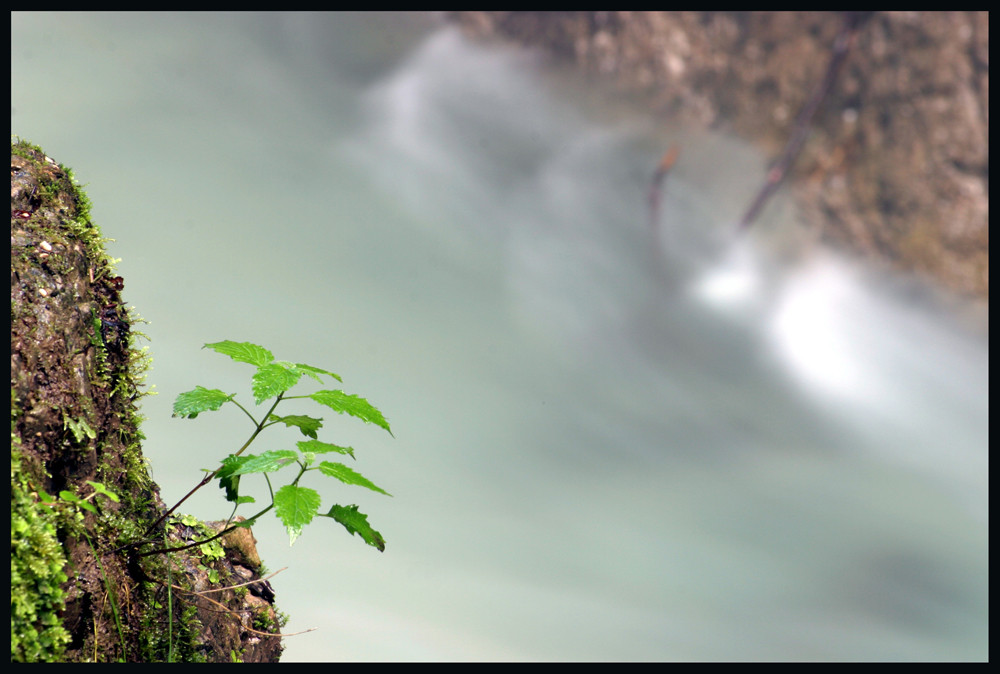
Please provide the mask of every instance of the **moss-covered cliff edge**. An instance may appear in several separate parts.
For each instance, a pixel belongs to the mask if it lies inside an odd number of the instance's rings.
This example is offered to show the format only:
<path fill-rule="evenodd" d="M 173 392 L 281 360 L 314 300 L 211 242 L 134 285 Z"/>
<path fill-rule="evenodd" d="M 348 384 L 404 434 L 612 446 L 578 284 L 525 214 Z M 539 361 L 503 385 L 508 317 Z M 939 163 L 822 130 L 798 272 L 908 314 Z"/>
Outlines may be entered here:
<path fill-rule="evenodd" d="M 274 596 L 264 580 L 252 537 L 247 530 L 185 551 L 139 557 L 128 550 L 166 510 L 142 457 L 138 400 L 148 356 L 137 344 L 137 316 L 122 303 L 123 279 L 115 274 L 100 231 L 89 218 L 89 204 L 70 173 L 34 145 L 12 138 L 11 171 L 11 661 L 213 661 L 275 662 L 281 654 L 280 618 L 273 605 Z M 179 516 L 155 537 L 169 546 L 204 538 L 213 525 Z"/>
<path fill-rule="evenodd" d="M 988 299 L 988 12 L 878 12 L 862 27 L 836 84 L 814 120 L 810 137 L 785 187 L 793 192 L 806 221 L 817 226 L 820 237 L 862 256 L 885 261 L 897 269 L 917 273 L 966 296 Z M 474 36 L 497 36 L 544 49 L 576 63 L 589 74 L 609 80 L 624 95 L 641 101 L 667 121 L 726 130 L 754 143 L 774 158 L 789 137 L 791 124 L 823 74 L 844 18 L 832 12 L 620 12 L 455 12 L 450 17 Z"/>

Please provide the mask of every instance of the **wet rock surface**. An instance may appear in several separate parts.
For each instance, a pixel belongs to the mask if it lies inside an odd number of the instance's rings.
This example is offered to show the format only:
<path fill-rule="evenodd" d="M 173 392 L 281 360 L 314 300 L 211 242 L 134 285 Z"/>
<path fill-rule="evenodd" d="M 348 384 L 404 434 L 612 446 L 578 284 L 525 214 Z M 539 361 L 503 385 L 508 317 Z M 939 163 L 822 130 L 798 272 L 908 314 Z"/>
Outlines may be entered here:
<path fill-rule="evenodd" d="M 860 256 L 884 261 L 897 269 L 915 273 L 969 297 L 988 299 L 988 12 L 878 12 L 863 24 L 838 78 L 813 121 L 808 140 L 783 189 L 791 189 L 805 221 L 818 228 L 816 235 Z M 822 78 L 845 18 L 838 12 L 462 12 L 448 15 L 472 36 L 500 38 L 542 48 L 576 64 L 588 74 L 610 82 L 622 96 L 636 99 L 667 121 L 736 133 L 776 158 L 790 134 L 793 120 Z"/>

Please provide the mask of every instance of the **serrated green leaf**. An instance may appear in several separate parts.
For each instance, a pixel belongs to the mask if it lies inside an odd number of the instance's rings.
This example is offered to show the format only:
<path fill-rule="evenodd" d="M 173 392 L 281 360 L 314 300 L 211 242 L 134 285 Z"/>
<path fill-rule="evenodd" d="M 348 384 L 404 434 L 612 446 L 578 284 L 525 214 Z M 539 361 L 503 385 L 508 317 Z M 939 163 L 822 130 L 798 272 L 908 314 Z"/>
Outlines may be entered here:
<path fill-rule="evenodd" d="M 219 486 L 226 490 L 226 500 L 232 502 L 239 504 L 242 497 L 239 496 L 239 491 L 240 475 L 236 473 L 240 466 L 247 461 L 250 457 L 229 455 L 222 462 L 222 466 L 216 476 L 219 481 Z"/>
<path fill-rule="evenodd" d="M 267 364 L 274 360 L 272 353 L 267 349 L 258 345 L 248 342 L 235 342 L 227 340 L 221 342 L 205 344 L 203 348 L 209 348 L 217 352 L 230 357 L 235 361 L 248 363 L 259 367 Z"/>
<path fill-rule="evenodd" d="M 251 455 L 246 455 L 238 456 L 231 454 L 222 459 L 222 465 L 217 474 L 216 477 L 226 477 L 234 474 L 237 469 L 245 462 L 249 459 Z M 209 473 L 213 471 L 205 471 Z"/>
<path fill-rule="evenodd" d="M 349 455 L 355 459 L 353 447 L 344 447 L 333 444 L 320 441 L 314 440 L 299 441 L 297 445 L 300 451 L 304 453 L 320 454 L 325 453 L 336 452 L 342 454 Z"/>
<path fill-rule="evenodd" d="M 304 526 L 310 522 L 316 514 L 321 502 L 320 496 L 315 490 L 290 484 L 279 489 L 274 496 L 274 502 L 277 516 L 285 526 L 290 536 L 290 545 L 294 543 Z"/>
<path fill-rule="evenodd" d="M 218 389 L 209 389 L 197 385 L 193 390 L 179 394 L 175 400 L 173 407 L 173 417 L 196 418 L 199 413 L 206 411 L 216 411 L 224 404 L 232 400 L 236 394 L 228 394 Z"/>
<path fill-rule="evenodd" d="M 219 487 L 226 490 L 226 500 L 235 503 L 240 504 L 242 497 L 239 496 L 239 491 L 240 475 L 231 475 L 219 478 Z"/>
<path fill-rule="evenodd" d="M 322 383 L 322 378 L 318 375 L 324 374 L 342 382 L 342 380 L 340 376 L 330 371 L 301 363 L 296 363 L 295 366 L 306 374 L 312 377 Z"/>
<path fill-rule="evenodd" d="M 244 459 L 236 469 L 231 472 L 232 475 L 273 472 L 277 471 L 298 459 L 298 454 L 292 450 L 276 450 L 265 452 L 259 456 L 251 455 L 244 455 L 239 458 Z"/>
<path fill-rule="evenodd" d="M 263 401 L 286 391 L 295 385 L 299 380 L 303 373 L 294 367 L 288 367 L 280 363 L 269 363 L 258 368 L 252 379 L 252 389 L 254 393 L 255 401 L 258 405 Z"/>
<path fill-rule="evenodd" d="M 308 396 L 315 401 L 340 413 L 346 413 L 368 423 L 373 423 L 385 429 L 392 435 L 390 426 L 379 410 L 374 407 L 365 399 L 359 396 L 347 394 L 339 390 L 321 390 Z"/>
<path fill-rule="evenodd" d="M 351 534 L 356 534 L 362 537 L 366 543 L 376 548 L 382 553 L 385 549 L 385 541 L 381 534 L 370 526 L 367 521 L 367 515 L 358 512 L 358 505 L 346 506 L 334 505 L 325 516 L 340 522 Z"/>
<path fill-rule="evenodd" d="M 268 420 L 273 423 L 283 423 L 288 427 L 297 426 L 303 435 L 316 439 L 318 429 L 322 427 L 322 418 L 315 418 L 303 415 L 292 415 L 281 417 L 271 414 Z"/>
<path fill-rule="evenodd" d="M 361 486 L 383 494 L 391 496 L 390 494 L 379 487 L 360 474 L 343 464 L 324 461 L 317 466 L 323 474 L 333 477 L 347 484 Z"/>

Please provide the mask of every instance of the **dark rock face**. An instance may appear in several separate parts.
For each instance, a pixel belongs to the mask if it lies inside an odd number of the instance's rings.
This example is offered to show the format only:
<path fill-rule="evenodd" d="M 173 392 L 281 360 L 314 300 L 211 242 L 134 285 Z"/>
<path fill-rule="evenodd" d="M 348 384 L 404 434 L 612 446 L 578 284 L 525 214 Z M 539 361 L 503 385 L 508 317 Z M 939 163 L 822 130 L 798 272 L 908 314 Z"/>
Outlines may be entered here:
<path fill-rule="evenodd" d="M 839 77 L 815 119 L 807 143 L 787 182 L 808 222 L 821 224 L 821 237 L 862 255 L 887 261 L 896 268 L 932 278 L 944 286 L 973 297 L 988 298 L 988 12 L 889 12 L 875 14 L 861 27 Z M 735 132 L 776 157 L 789 136 L 793 120 L 823 76 L 844 17 L 840 13 L 676 12 L 469 12 L 451 15 L 470 35 L 498 35 L 572 59 L 588 73 L 609 78 L 622 93 L 645 100 L 651 110 L 674 121 Z"/>
<path fill-rule="evenodd" d="M 259 579 L 260 562 L 248 529 L 238 556 L 218 542 L 209 557 L 199 548 L 140 557 L 127 551 L 166 510 L 143 459 L 137 405 L 146 356 L 134 345 L 133 315 L 122 302 L 124 280 L 113 273 L 100 231 L 88 218 L 89 205 L 67 171 L 33 145 L 12 141 L 11 172 L 11 318 L 12 522 L 53 522 L 51 546 L 59 549 L 56 564 L 62 587 L 41 587 L 19 576 L 16 585 L 20 610 L 16 629 L 12 609 L 12 660 L 123 661 L 277 661 L 282 650 L 272 592 L 268 601 L 239 586 Z M 147 546 L 187 544 L 182 530 L 173 522 Z M 41 546 L 18 545 L 20 569 L 41 565 Z M 39 590 L 46 590 L 45 620 L 30 618 Z M 58 640 L 32 638 L 55 623 Z M 117 501 L 98 495 L 94 482 L 116 495 Z M 19 543 L 36 533 L 21 528 Z M 83 508 L 60 493 L 87 502 Z M 196 541 L 212 533 L 203 528 Z M 16 587 L 12 562 L 12 597 Z M 16 640 L 31 646 L 14 648 Z"/>

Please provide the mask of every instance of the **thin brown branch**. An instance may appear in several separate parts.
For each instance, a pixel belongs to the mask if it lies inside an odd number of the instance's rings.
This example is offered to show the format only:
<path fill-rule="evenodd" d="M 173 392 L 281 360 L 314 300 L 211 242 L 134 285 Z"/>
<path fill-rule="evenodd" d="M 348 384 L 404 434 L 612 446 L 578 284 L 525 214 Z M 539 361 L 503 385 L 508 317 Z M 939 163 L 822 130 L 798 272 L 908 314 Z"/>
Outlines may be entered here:
<path fill-rule="evenodd" d="M 268 575 L 268 576 L 243 583 L 219 588 L 200 591 L 188 591 L 192 594 L 195 594 L 200 596 L 209 593 L 218 592 L 241 587 L 252 585 L 259 582 L 268 581 L 270 578 L 287 569 L 289 567 L 283 567 L 283 568 Z"/>
<path fill-rule="evenodd" d="M 824 76 L 803 107 L 795 121 L 791 135 L 782 153 L 769 170 L 764 184 L 739 223 L 739 230 L 744 230 L 756 219 L 769 199 L 778 189 L 800 153 L 808 134 L 812 119 L 822 103 L 831 91 L 854 42 L 859 29 L 871 16 L 872 12 L 846 12 L 844 25 L 834 41 L 831 59 Z"/>
<path fill-rule="evenodd" d="M 171 584 L 169 587 L 180 592 L 198 596 L 206 601 L 216 605 L 221 609 L 217 612 L 223 613 L 227 613 L 231 615 L 242 622 L 241 616 L 235 611 L 227 607 L 223 604 L 207 596 L 200 592 L 194 592 Z M 299 635 L 314 631 L 319 628 L 311 628 L 299 632 L 291 633 L 270 633 L 256 630 L 245 626 L 240 626 L 243 630 L 264 636 L 283 638 Z"/>

